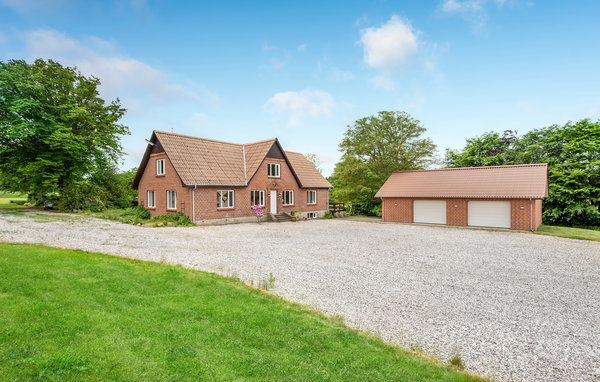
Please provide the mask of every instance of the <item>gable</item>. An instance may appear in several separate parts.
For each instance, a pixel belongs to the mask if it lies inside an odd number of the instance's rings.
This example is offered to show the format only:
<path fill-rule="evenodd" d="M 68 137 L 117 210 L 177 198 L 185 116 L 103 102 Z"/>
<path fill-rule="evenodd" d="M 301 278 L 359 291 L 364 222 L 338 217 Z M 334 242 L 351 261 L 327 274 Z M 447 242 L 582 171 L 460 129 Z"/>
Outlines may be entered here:
<path fill-rule="evenodd" d="M 302 154 L 284 152 L 277 139 L 261 141 L 244 145 L 157 131 L 154 131 L 139 168 L 133 183 L 133 188 L 137 188 L 151 154 L 164 152 L 184 185 L 193 186 L 246 186 L 253 177 L 266 158 L 285 160 L 298 184 L 302 187 L 327 188 L 332 187 L 327 181 Z"/>
<path fill-rule="evenodd" d="M 276 143 L 274 142 L 269 150 L 266 155 L 267 158 L 284 159 L 285 159 L 284 155 L 282 151 Z"/>

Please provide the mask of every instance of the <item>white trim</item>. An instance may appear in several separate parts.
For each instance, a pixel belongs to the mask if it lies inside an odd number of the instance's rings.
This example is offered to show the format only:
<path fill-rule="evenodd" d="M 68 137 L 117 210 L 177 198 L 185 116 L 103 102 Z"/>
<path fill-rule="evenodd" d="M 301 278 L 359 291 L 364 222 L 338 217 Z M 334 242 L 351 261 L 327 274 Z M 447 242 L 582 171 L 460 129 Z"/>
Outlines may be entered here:
<path fill-rule="evenodd" d="M 174 190 L 168 190 L 166 191 L 167 197 L 167 205 L 166 209 L 169 210 L 176 210 L 177 208 L 177 192 Z M 174 197 L 174 206 L 169 206 L 170 202 L 169 193 L 173 193 Z"/>
<path fill-rule="evenodd" d="M 147 207 L 150 208 L 156 208 L 156 195 L 155 191 L 151 190 L 148 190 L 147 193 Z M 150 193 L 152 193 L 152 205 L 150 205 Z"/>
<path fill-rule="evenodd" d="M 217 190 L 217 209 L 231 209 L 235 208 L 235 194 L 234 190 Z M 227 201 L 228 205 L 226 206 L 219 206 L 220 203 L 221 205 L 222 193 L 226 192 L 227 194 Z"/>
<path fill-rule="evenodd" d="M 156 175 L 165 175 L 166 173 L 165 163 L 165 159 L 157 159 L 156 162 Z M 159 164 L 159 163 L 161 163 L 160 167 Z M 162 170 L 162 172 L 158 171 L 161 170 Z"/>
<path fill-rule="evenodd" d="M 280 169 L 281 165 L 278 163 L 268 163 L 268 177 L 275 178 L 280 178 Z M 277 169 L 276 171 L 276 175 L 272 175 L 271 172 L 271 166 L 275 166 L 273 168 Z"/>
<path fill-rule="evenodd" d="M 286 190 L 282 191 L 282 205 L 285 206 L 290 206 L 294 205 L 294 191 L 292 190 Z M 291 194 L 291 203 L 285 203 L 285 196 L 284 196 L 286 192 Z"/>
<path fill-rule="evenodd" d="M 262 207 L 265 207 L 265 191 L 263 190 L 251 190 L 250 192 L 251 202 L 251 206 L 257 205 L 255 204 L 254 203 L 254 199 L 253 194 L 257 193 L 258 192 L 260 196 L 258 200 L 263 202 L 258 204 L 259 205 Z"/>
<path fill-rule="evenodd" d="M 307 212 L 307 219 L 314 219 L 318 217 L 318 213 L 316 212 Z"/>
<path fill-rule="evenodd" d="M 315 190 L 308 190 L 307 193 L 307 204 L 312 205 L 318 204 L 317 203 L 317 191 Z M 314 193 L 314 199 L 311 203 L 309 195 L 312 193 Z"/>

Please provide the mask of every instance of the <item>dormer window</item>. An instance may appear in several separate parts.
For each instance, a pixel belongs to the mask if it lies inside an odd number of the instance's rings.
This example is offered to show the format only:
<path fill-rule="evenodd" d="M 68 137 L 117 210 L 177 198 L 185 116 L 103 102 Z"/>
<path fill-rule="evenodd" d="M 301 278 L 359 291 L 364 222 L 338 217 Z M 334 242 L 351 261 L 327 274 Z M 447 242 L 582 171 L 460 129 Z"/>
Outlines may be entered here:
<path fill-rule="evenodd" d="M 273 163 L 269 163 L 268 166 L 268 177 L 280 177 L 280 164 Z"/>
<path fill-rule="evenodd" d="M 156 174 L 159 175 L 165 175 L 165 159 L 158 159 L 156 162 Z"/>

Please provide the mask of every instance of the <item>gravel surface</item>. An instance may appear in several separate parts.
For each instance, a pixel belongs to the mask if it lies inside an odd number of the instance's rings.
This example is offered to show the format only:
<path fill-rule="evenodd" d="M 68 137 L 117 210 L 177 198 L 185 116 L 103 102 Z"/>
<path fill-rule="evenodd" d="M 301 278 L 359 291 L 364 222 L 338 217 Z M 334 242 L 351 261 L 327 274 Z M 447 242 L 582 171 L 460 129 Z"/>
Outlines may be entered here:
<path fill-rule="evenodd" d="M 379 224 L 366 221 L 324 220 L 290 223 L 245 224 L 186 228 L 145 228 L 96 219 L 61 215 L 0 214 L 0 241 L 34 243 L 67 248 L 75 248 L 146 260 L 166 262 L 236 277 L 255 286 L 272 275 L 276 278 L 272 292 L 288 299 L 311 305 L 327 314 L 343 316 L 348 325 L 379 335 L 386 340 L 407 347 L 416 348 L 445 361 L 458 352 L 468 369 L 501 381 L 600 381 L 600 242 L 588 242 L 522 233 L 411 225 Z"/>

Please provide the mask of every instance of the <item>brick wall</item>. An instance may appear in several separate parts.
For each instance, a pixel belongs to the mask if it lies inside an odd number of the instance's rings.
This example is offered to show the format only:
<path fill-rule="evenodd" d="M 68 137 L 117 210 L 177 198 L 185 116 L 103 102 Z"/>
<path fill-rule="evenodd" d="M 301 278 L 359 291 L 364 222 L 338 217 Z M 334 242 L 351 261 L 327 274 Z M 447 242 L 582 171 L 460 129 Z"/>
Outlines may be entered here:
<path fill-rule="evenodd" d="M 382 214 L 384 222 L 392 222 L 413 223 L 413 200 L 405 198 L 383 198 L 383 210 Z"/>
<path fill-rule="evenodd" d="M 147 208 L 153 216 L 170 212 L 175 212 L 180 211 L 191 216 L 191 202 L 190 189 L 184 186 L 174 168 L 164 152 L 161 153 L 151 154 L 138 186 L 138 196 L 139 204 Z M 167 210 L 167 191 L 176 191 L 176 210 Z M 156 175 L 156 161 L 159 159 L 165 159 L 165 175 L 160 176 Z M 147 191 L 155 191 L 155 208 L 149 208 L 147 204 Z"/>
<path fill-rule="evenodd" d="M 283 159 L 266 158 L 259 168 L 247 187 L 206 187 L 198 188 L 194 191 L 195 197 L 195 204 L 196 220 L 225 219 L 254 216 L 251 206 L 250 191 L 255 190 L 261 190 L 265 192 L 265 212 L 270 212 L 270 190 L 276 190 L 277 194 L 278 213 L 283 212 L 291 213 L 294 209 L 303 212 L 309 212 L 324 211 L 328 209 L 328 189 L 312 189 L 317 191 L 317 203 L 313 205 L 307 205 L 307 191 L 311 189 L 300 189 L 298 184 L 285 160 Z M 235 208 L 217 209 L 217 190 L 234 190 Z M 280 163 L 280 178 L 268 178 L 267 167 L 269 163 Z M 290 206 L 282 206 L 282 193 L 285 189 L 294 191 L 294 204 Z"/>
<path fill-rule="evenodd" d="M 447 225 L 458 226 L 468 226 L 468 199 L 447 199 Z"/>
<path fill-rule="evenodd" d="M 392 222 L 413 223 L 413 200 L 430 200 L 433 198 L 383 198 L 383 222 Z M 530 230 L 530 203 L 529 199 L 508 199 L 511 203 L 511 229 L 516 230 Z M 458 226 L 468 226 L 468 199 L 453 198 L 455 199 L 445 199 L 447 203 L 447 225 Z M 542 200 L 533 200 L 533 228 L 537 229 L 541 223 L 542 217 Z M 479 201 L 508 201 L 505 199 L 475 199 Z"/>

